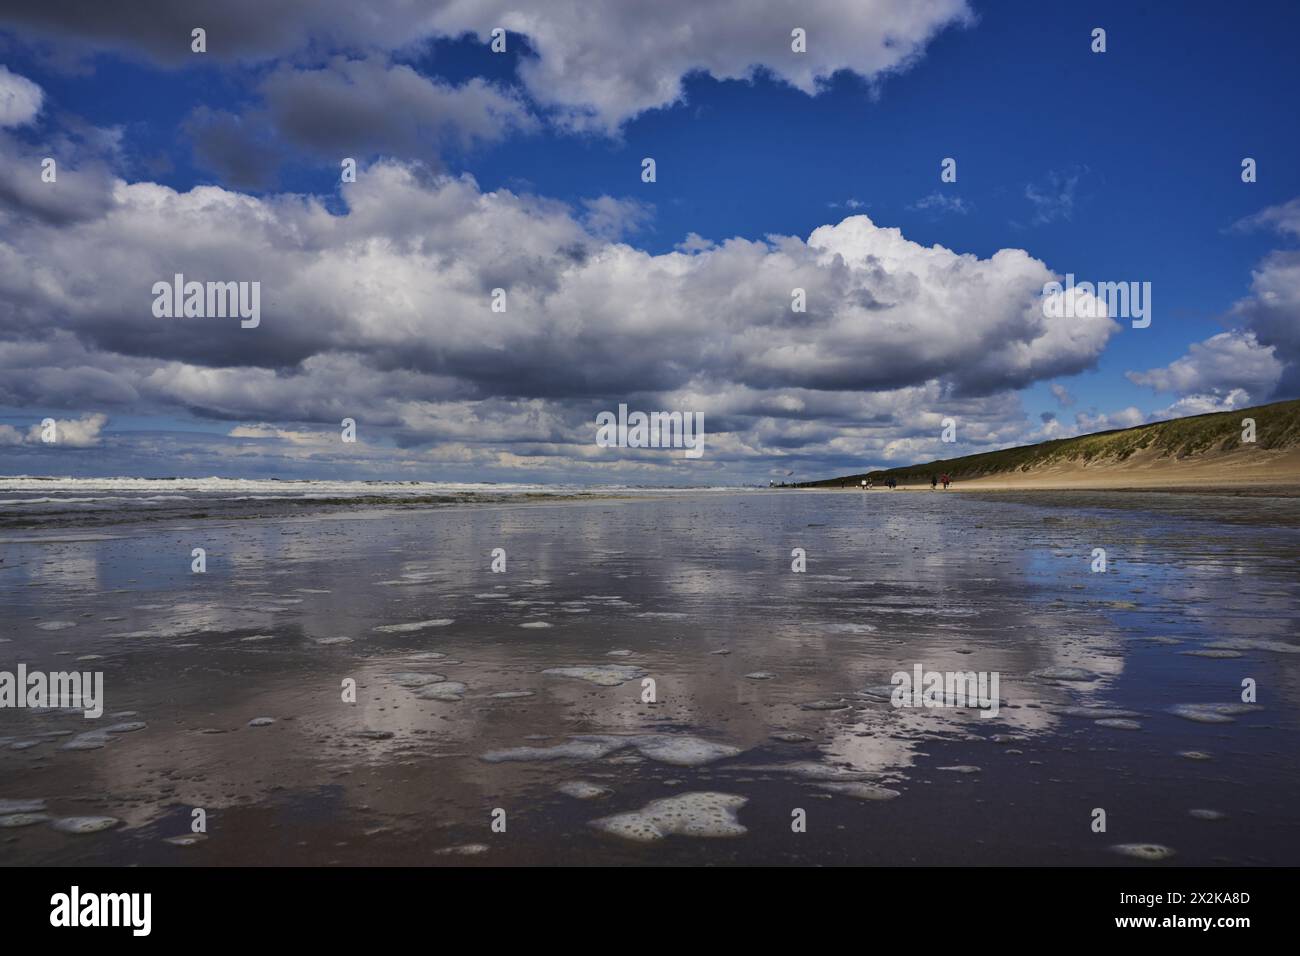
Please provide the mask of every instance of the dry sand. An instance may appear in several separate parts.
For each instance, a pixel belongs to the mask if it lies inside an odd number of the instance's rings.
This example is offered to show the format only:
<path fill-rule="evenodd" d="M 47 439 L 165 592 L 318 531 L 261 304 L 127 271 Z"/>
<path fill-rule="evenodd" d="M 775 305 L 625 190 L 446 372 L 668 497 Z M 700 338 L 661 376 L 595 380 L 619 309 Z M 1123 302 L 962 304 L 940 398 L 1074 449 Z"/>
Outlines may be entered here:
<path fill-rule="evenodd" d="M 1181 459 L 1162 457 L 1155 451 L 1141 451 L 1122 462 L 1109 461 L 1086 464 L 1078 460 L 1028 472 L 994 476 L 962 482 L 953 486 L 977 490 L 1017 489 L 1107 489 L 1140 488 L 1146 490 L 1170 489 L 1212 491 L 1278 490 L 1293 494 L 1300 492 L 1300 447 L 1274 452 L 1254 447 Z"/>

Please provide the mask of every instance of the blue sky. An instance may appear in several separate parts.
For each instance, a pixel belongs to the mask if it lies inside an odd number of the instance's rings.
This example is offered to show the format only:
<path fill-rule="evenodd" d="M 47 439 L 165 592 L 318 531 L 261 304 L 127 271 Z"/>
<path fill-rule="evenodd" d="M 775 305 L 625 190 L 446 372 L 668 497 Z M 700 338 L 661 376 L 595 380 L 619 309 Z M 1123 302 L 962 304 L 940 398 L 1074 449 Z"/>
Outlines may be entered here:
<path fill-rule="evenodd" d="M 89 205 L 115 209 L 111 182 L 155 183 L 181 195 L 206 184 L 267 204 L 287 195 L 315 196 L 332 215 L 348 216 L 332 142 L 348 135 L 330 127 L 333 75 L 368 62 L 380 92 L 418 84 L 414 116 L 377 99 L 384 120 L 349 150 L 365 171 L 391 164 L 445 177 L 471 176 L 478 194 L 522 196 L 586 229 L 665 263 L 691 234 L 713 243 L 809 235 L 859 213 L 915 244 L 991 260 L 1000 250 L 1022 250 L 1052 273 L 1086 280 L 1151 282 L 1154 321 L 1144 330 L 1122 321 L 1094 351 L 1008 372 L 1005 385 L 920 361 L 913 381 L 869 374 L 847 383 L 735 356 L 680 376 L 648 375 L 621 395 L 588 366 L 546 373 L 482 374 L 468 345 L 407 369 L 432 378 L 358 402 L 367 452 L 313 443 L 338 425 L 320 401 L 253 403 L 196 396 L 192 380 L 203 369 L 229 369 L 229 387 L 249 393 L 236 374 L 256 367 L 283 383 L 303 380 L 306 355 L 342 354 L 391 380 L 401 342 L 342 333 L 299 348 L 312 316 L 299 310 L 274 317 L 294 338 L 272 362 L 249 335 L 220 357 L 111 330 L 114 314 L 57 306 L 79 295 L 76 267 L 52 264 L 45 326 L 35 322 L 31 288 L 14 281 L 0 333 L 0 352 L 37 380 L 0 391 L 0 473 L 173 473 L 176 433 L 189 433 L 180 462 L 202 474 L 235 467 L 258 474 L 611 481 L 755 481 L 947 455 L 930 420 L 945 413 L 980 421 L 958 443 L 968 451 L 1291 396 L 1299 345 L 1289 296 L 1300 181 L 1291 97 L 1298 70 L 1292 40 L 1300 13 L 1294 5 L 969 3 L 898 21 L 910 60 L 827 58 L 836 71 L 810 93 L 791 84 L 787 29 L 767 36 L 718 7 L 713 45 L 758 68 L 745 79 L 723 79 L 711 53 L 672 47 L 673 10 L 665 7 L 662 38 L 620 3 L 596 4 L 589 37 L 568 32 L 578 51 L 645 35 L 645 62 L 602 53 L 586 77 L 549 66 L 574 52 L 514 30 L 504 56 L 487 49 L 486 25 L 521 15 L 517 5 L 491 2 L 475 24 L 422 23 L 399 38 L 360 35 L 328 16 L 264 40 L 243 34 L 257 50 L 226 51 L 216 30 L 208 55 L 189 55 L 183 27 L 204 17 L 177 15 L 177 49 L 131 23 L 98 27 L 76 19 L 77 3 L 48 15 L 0 14 L 0 64 L 41 91 L 39 109 L 0 128 L 12 177 L 32 158 L 65 149 L 68 169 L 87 170 Z M 734 435 L 692 472 L 663 453 L 600 459 L 581 447 L 589 409 L 654 398 L 679 408 L 688 397 Z M 99 224 L 0 192 L 14 249 L 28 228 L 44 242 L 102 242 L 126 221 Z M 841 410 L 784 418 L 719 396 L 739 386 L 798 405 L 783 388 L 839 396 Z M 44 447 L 23 437 L 44 416 L 73 422 L 104 415 L 81 449 Z M 837 5 L 771 4 L 775 23 L 809 24 L 810 56 L 836 27 Z M 680 81 L 682 95 L 648 108 L 643 94 L 593 106 L 627 63 L 628 83 Z M 903 319 L 900 335 L 958 336 L 978 316 L 966 305 L 929 330 Z M 489 91 L 485 120 L 479 97 L 448 105 L 426 93 L 469 85 Z M 602 233 L 586 204 L 613 199 L 618 235 Z M 743 340 L 743 314 L 702 348 L 711 354 Z M 930 391 L 845 412 L 859 397 L 927 387 Z M 852 332 L 842 312 L 830 336 L 815 322 L 801 331 L 820 343 Z M 478 433 L 451 435 L 446 420 L 482 416 Z M 97 392 L 70 384 L 90 367 L 107 377 Z M 939 182 L 942 158 L 957 159 L 957 183 Z M 1242 157 L 1258 161 L 1258 182 L 1241 182 Z M 656 160 L 657 182 L 640 182 L 640 159 Z M 438 328 L 420 331 L 418 347 L 437 351 Z M 1092 28 L 1106 29 L 1106 53 L 1090 51 Z M 688 367 L 693 357 L 663 354 L 646 360 Z M 953 366 L 972 366 L 975 353 L 951 348 Z M 221 160 L 204 148 L 221 129 Z M 639 335 L 620 327 L 634 358 Z M 562 386 L 590 378 L 597 393 Z M 972 345 L 998 349 L 998 332 Z M 418 116 L 427 103 L 448 116 Z M 518 329 L 518 349 L 537 343 Z M 827 427 L 806 435 L 810 416 Z M 697 320 L 709 322 L 708 292 Z M 834 426 L 857 437 L 837 443 Z"/>

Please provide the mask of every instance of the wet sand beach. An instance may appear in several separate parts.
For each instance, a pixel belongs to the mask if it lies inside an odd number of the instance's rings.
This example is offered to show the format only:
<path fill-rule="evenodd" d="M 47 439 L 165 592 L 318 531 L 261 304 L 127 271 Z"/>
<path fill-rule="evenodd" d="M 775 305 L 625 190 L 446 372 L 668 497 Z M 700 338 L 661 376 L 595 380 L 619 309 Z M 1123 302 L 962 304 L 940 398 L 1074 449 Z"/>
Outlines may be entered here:
<path fill-rule="evenodd" d="M 1284 865 L 1300 856 L 1299 728 L 1300 504 L 1292 498 L 1058 491 L 987 494 L 728 491 L 553 500 L 543 497 L 305 508 L 270 502 L 236 515 L 194 504 L 140 521 L 114 510 L 47 523 L 0 504 L 0 669 L 102 670 L 105 716 L 0 709 L 0 864 L 27 864 L 874 864 Z M 992 719 L 971 708 L 895 709 L 887 698 L 891 673 L 925 670 L 998 672 L 1000 708 Z M 191 573 L 192 548 L 206 549 L 206 573 Z M 191 836 L 194 808 L 205 810 L 207 834 Z M 1107 572 L 1091 572 L 1094 548 L 1107 549 Z M 807 572 L 791 572 L 793 548 L 806 550 Z M 505 548 L 506 572 L 491 571 L 493 548 Z M 1240 701 L 1245 678 L 1257 685 L 1257 704 Z M 1094 809 L 1105 809 L 1107 832 L 1093 832 Z M 795 810 L 803 810 L 807 832 L 792 831 Z"/>

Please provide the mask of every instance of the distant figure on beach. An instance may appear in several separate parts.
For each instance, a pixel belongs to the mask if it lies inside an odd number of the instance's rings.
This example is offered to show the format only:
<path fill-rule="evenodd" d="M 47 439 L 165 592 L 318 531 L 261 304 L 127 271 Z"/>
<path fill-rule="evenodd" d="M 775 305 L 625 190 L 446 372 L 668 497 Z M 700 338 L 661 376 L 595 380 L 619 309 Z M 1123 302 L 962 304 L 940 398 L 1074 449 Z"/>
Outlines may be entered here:
<path fill-rule="evenodd" d="M 892 490 L 897 487 L 897 479 L 891 476 L 887 481 L 887 486 Z"/>
<path fill-rule="evenodd" d="M 951 480 L 950 476 L 945 472 L 941 477 L 941 481 L 945 490 L 947 490 Z"/>
<path fill-rule="evenodd" d="M 931 489 L 934 490 L 936 489 L 938 480 L 936 475 L 932 473 L 931 478 Z"/>

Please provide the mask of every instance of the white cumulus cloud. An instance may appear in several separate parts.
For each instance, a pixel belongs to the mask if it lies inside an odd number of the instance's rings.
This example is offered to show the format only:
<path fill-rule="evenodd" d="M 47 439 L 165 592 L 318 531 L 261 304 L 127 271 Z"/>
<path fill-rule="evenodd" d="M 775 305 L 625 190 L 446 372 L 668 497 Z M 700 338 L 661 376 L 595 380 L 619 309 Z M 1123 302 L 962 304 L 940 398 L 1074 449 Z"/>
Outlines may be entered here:
<path fill-rule="evenodd" d="M 37 84 L 20 75 L 11 72 L 4 65 L 0 65 L 0 127 L 15 127 L 30 123 L 40 112 L 43 100 L 43 92 Z"/>

